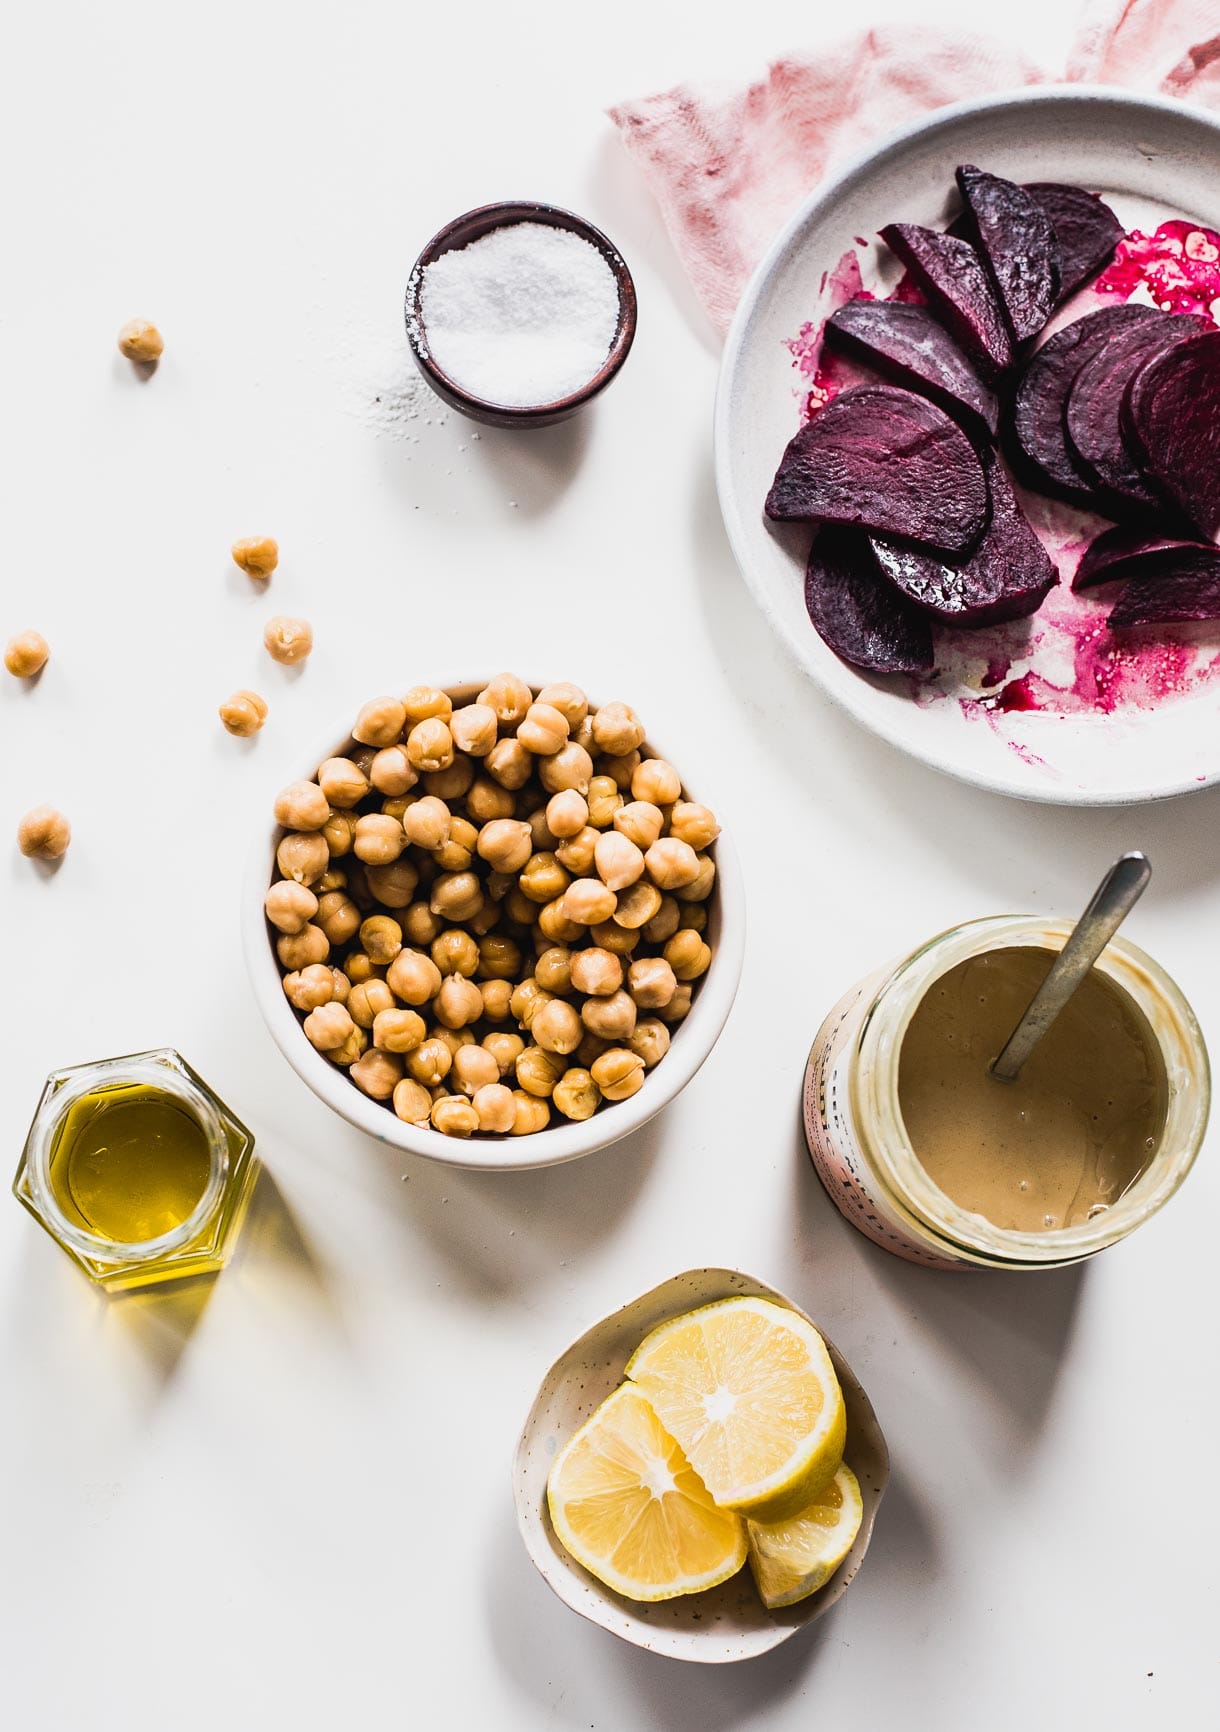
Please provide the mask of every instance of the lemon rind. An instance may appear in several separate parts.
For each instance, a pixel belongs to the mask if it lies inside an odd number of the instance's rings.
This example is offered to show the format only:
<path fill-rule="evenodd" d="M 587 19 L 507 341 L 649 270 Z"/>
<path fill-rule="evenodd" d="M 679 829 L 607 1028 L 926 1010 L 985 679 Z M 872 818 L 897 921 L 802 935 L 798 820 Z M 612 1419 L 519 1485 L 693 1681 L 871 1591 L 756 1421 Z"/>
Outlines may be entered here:
<path fill-rule="evenodd" d="M 846 1478 L 850 1486 L 850 1497 L 845 1497 L 844 1508 L 850 1506 L 852 1521 L 848 1540 L 830 1559 L 819 1559 L 817 1566 L 808 1572 L 795 1587 L 781 1594 L 768 1596 L 760 1576 L 760 1566 L 756 1561 L 758 1554 L 753 1528 L 761 1524 L 750 1523 L 747 1528 L 748 1542 L 748 1559 L 756 1590 L 766 1609 L 777 1610 L 799 1603 L 824 1587 L 840 1567 L 850 1552 L 859 1534 L 864 1518 L 863 1500 L 858 1480 L 846 1463 L 841 1463 L 835 1479 Z"/>

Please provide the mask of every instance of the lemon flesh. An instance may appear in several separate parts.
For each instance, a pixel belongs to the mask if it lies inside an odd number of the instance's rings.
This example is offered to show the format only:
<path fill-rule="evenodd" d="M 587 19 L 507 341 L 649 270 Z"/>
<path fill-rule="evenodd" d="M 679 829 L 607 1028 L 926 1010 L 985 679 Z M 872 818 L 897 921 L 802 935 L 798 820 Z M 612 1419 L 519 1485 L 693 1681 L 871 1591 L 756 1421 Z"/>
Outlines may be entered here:
<path fill-rule="evenodd" d="M 826 1347 L 816 1329 L 800 1315 L 767 1299 L 741 1297 L 715 1302 L 662 1325 L 646 1338 L 627 1365 L 626 1376 L 647 1398 L 666 1430 L 675 1438 L 717 1504 L 763 1522 L 781 1521 L 804 1510 L 833 1478 L 843 1456 L 847 1422 L 841 1390 Z"/>
<path fill-rule="evenodd" d="M 772 1524 L 747 1523 L 750 1567 L 760 1596 L 768 1609 L 788 1606 L 806 1598 L 825 1585 L 850 1550 L 863 1520 L 863 1507 L 858 1481 L 846 1464 L 841 1464 L 833 1480 L 804 1511 L 784 1522 Z"/>
<path fill-rule="evenodd" d="M 602 1404 L 555 1460 L 548 1477 L 547 1500 L 553 1526 L 563 1546 L 582 1566 L 613 1590 L 636 1601 L 658 1601 L 711 1588 L 735 1574 L 747 1559 L 745 1525 L 736 1515 L 718 1507 L 676 1443 L 638 1390 L 625 1383 Z"/>

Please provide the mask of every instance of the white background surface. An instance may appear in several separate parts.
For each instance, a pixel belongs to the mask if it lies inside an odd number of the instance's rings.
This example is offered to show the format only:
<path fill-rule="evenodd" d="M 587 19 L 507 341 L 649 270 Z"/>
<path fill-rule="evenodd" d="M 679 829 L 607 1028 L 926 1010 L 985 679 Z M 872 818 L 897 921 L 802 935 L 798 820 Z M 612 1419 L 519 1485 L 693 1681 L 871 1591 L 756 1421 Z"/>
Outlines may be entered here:
<path fill-rule="evenodd" d="M 1153 810 L 1085 815 L 1019 807 L 943 781 L 860 734 L 781 660 L 730 562 L 713 496 L 708 435 L 717 358 L 653 210 L 601 113 L 606 103 L 699 72 L 739 73 L 822 30 L 811 9 L 758 0 L 723 19 L 679 4 L 296 8 L 221 0 L 198 15 L 157 6 L 29 8 L 8 35 L 0 84 L 9 251 L 0 327 L 5 502 L 0 634 L 36 624 L 54 655 L 36 690 L 0 689 L 0 831 L 43 798 L 69 811 L 76 840 L 55 876 L 3 854 L 0 1144 L 13 1168 L 44 1074 L 57 1065 L 173 1042 L 254 1127 L 268 1172 L 240 1253 L 204 1304 L 99 1298 L 11 1199 L 0 1211 L 0 1710 L 22 1732 L 234 1726 L 715 1732 L 728 1727 L 1173 1728 L 1200 1724 L 1214 1693 L 1215 1563 L 1214 1149 L 1165 1216 L 1083 1274 L 942 1277 L 900 1264 L 859 1239 L 831 1209 L 802 1155 L 796 1110 L 803 1058 L 820 1016 L 858 974 L 952 921 L 985 912 L 1073 912 L 1116 850 L 1146 846 L 1157 878 L 1130 931 L 1171 969 L 1215 1033 L 1216 793 Z M 381 689 L 507 665 L 633 701 L 732 825 L 748 879 L 751 931 L 741 996 L 714 1057 L 676 1106 L 627 1143 L 565 1170 L 488 1179 L 397 1159 L 326 1114 L 272 1049 L 246 988 L 234 912 L 248 833 L 308 743 Z M 671 1273 L 702 1263 L 734 1263 L 789 1291 L 821 1319 L 865 1381 L 887 1431 L 896 1470 L 866 1568 L 840 1609 L 767 1659 L 733 1670 L 696 1670 L 630 1650 L 567 1612 L 533 1574 L 514 1529 L 507 1478 L 518 1426 L 549 1361 L 588 1322 Z M 637 273 L 640 337 L 624 376 L 584 422 L 526 438 L 471 430 L 412 391 L 399 310 L 407 270 L 422 240 L 457 210 L 505 195 L 568 202 L 607 228 Z M 265 661 L 260 623 L 277 610 L 311 617 L 318 649 L 299 675 Z M 1028 0 L 1002 27 L 1053 65 L 1068 42 L 1071 8 Z M 114 351 L 114 331 L 133 314 L 157 320 L 168 347 L 157 377 L 141 383 Z M 214 707 L 244 683 L 266 692 L 272 717 L 253 743 L 224 736 Z M 227 562 L 232 539 L 274 533 L 283 563 L 265 597 Z M 976 6 L 937 4 L 920 13 L 974 22 Z"/>

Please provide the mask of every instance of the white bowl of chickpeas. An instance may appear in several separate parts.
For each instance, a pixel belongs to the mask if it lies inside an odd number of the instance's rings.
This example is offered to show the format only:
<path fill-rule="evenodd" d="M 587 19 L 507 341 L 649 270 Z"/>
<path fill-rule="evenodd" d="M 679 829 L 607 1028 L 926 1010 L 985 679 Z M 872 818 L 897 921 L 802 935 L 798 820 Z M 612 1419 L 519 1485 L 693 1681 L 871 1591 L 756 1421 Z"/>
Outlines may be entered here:
<path fill-rule="evenodd" d="M 364 704 L 349 732 L 308 777 L 287 785 L 275 801 L 274 822 L 252 855 L 245 905 L 246 953 L 259 1006 L 282 1053 L 315 1094 L 351 1123 L 388 1144 L 449 1164 L 494 1170 L 556 1165 L 616 1141 L 646 1122 L 686 1085 L 714 1046 L 736 994 L 744 948 L 744 902 L 737 859 L 711 808 L 699 801 L 626 703 L 594 704 L 568 681 L 537 687 L 504 673 L 486 682 L 414 689 Z"/>

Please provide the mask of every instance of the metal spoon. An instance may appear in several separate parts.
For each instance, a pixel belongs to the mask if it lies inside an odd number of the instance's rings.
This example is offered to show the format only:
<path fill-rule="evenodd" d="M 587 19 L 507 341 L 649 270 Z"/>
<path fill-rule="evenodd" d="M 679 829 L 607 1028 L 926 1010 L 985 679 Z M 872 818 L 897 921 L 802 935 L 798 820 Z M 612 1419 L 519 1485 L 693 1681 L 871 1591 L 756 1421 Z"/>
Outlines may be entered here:
<path fill-rule="evenodd" d="M 991 1069 L 991 1074 L 1000 1081 L 1014 1081 L 1024 1064 L 1082 982 L 1144 890 L 1151 877 L 1151 864 L 1142 852 L 1134 851 L 1122 855 L 1107 873 Z"/>

